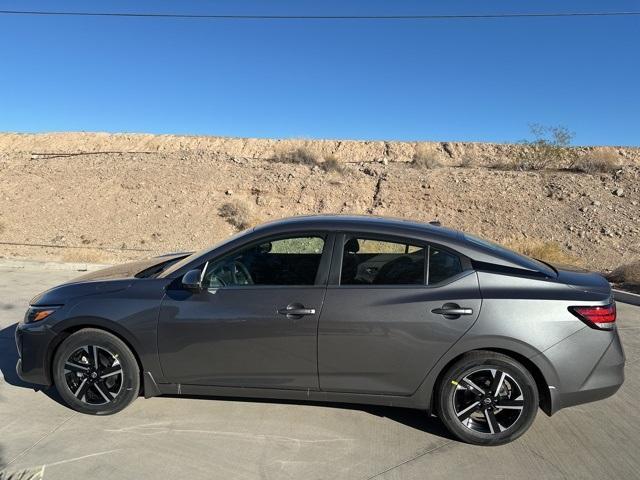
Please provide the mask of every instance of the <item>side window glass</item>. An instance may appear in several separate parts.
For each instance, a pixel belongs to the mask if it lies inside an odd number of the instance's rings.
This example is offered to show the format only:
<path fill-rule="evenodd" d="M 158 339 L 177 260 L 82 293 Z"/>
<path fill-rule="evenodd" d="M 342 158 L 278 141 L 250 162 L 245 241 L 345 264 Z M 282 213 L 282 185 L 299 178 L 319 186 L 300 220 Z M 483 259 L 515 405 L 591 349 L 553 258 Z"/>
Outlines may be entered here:
<path fill-rule="evenodd" d="M 276 286 L 297 285 L 314 285 L 324 247 L 324 239 L 320 237 L 293 237 L 259 243 L 250 246 L 209 264 L 203 279 L 204 286 L 208 288 L 216 288 L 232 286 L 261 285 L 272 285 Z"/>
<path fill-rule="evenodd" d="M 419 285 L 425 283 L 425 249 L 421 246 L 363 238 L 350 238 L 345 243 L 343 253 L 343 260 L 341 272 L 341 285 Z"/>
<path fill-rule="evenodd" d="M 462 265 L 459 257 L 445 250 L 440 249 L 436 247 L 431 247 L 429 257 L 429 273 L 428 284 L 436 284 L 456 275 L 462 271 Z"/>

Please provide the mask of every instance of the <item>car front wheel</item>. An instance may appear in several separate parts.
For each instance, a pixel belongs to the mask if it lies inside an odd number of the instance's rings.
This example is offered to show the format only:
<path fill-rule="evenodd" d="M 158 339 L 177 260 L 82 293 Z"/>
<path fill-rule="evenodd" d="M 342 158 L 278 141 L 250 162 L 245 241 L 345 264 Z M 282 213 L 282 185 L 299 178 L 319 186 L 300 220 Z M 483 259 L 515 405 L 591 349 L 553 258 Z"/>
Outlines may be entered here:
<path fill-rule="evenodd" d="M 65 402 L 76 411 L 89 414 L 104 415 L 116 413 L 124 408 L 137 398 L 140 388 L 140 374 L 137 362 L 133 354 L 124 342 L 114 335 L 99 329 L 83 329 L 72 334 L 61 343 L 54 356 L 53 375 L 56 388 Z"/>
<path fill-rule="evenodd" d="M 512 441 L 520 436 L 530 427 L 536 416 L 538 405 L 538 393 L 535 380 L 524 366 L 508 356 L 488 351 L 476 351 L 465 354 L 445 372 L 439 387 L 438 398 L 439 416 L 450 432 L 463 441 L 479 445 L 501 445 Z"/>

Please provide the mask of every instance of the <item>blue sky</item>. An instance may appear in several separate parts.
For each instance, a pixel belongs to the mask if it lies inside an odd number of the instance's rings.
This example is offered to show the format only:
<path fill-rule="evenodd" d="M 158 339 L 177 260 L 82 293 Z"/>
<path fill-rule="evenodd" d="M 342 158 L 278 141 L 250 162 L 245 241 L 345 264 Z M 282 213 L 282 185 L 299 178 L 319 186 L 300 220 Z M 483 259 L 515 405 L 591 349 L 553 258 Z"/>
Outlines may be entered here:
<path fill-rule="evenodd" d="M 575 144 L 640 145 L 640 17 L 430 21 L 217 21 L 161 19 L 38 17 L 0 16 L 0 131 L 96 131 L 226 135 L 232 136 L 426 140 L 517 141 L 529 136 L 528 124 L 564 125 L 576 132 Z M 429 14 L 555 11 L 640 10 L 638 1 L 491 1 L 399 1 L 209 0 L 99 1 L 0 1 L 0 9 L 80 10 L 242 14 Z"/>

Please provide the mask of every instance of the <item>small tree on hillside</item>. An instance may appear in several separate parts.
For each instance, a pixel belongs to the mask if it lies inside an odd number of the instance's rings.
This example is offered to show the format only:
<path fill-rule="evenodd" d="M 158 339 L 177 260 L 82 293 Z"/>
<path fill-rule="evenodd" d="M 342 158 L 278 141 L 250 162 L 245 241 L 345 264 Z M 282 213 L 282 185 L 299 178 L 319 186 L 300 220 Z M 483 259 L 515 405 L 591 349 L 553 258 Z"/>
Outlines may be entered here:
<path fill-rule="evenodd" d="M 563 126 L 546 126 L 539 124 L 530 124 L 529 127 L 534 140 L 525 140 L 521 143 L 530 147 L 529 152 L 523 154 L 518 163 L 517 167 L 522 170 L 539 170 L 544 169 L 553 164 L 557 165 L 568 164 L 572 163 L 575 153 L 570 147 L 575 134 L 567 128 Z"/>

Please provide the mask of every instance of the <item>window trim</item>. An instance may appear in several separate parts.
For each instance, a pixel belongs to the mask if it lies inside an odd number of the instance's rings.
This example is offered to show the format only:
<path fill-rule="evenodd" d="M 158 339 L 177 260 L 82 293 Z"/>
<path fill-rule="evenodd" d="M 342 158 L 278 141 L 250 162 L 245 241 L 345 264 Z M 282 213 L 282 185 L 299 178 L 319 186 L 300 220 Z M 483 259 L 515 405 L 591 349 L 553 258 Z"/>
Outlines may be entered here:
<path fill-rule="evenodd" d="M 222 286 L 211 288 L 207 288 L 206 291 L 211 291 L 237 289 L 242 289 L 246 290 L 251 289 L 280 288 L 303 288 L 326 287 L 328 279 L 330 263 L 334 247 L 335 234 L 331 232 L 322 230 L 314 231 L 303 230 L 297 231 L 285 232 L 257 237 L 230 250 L 209 257 L 196 268 L 202 270 L 202 276 L 206 273 L 205 268 L 211 263 L 213 263 L 227 256 L 231 256 L 240 251 L 267 241 L 273 241 L 292 238 L 317 237 L 324 239 L 324 245 L 315 279 L 313 284 L 305 285 L 273 285 L 259 284 Z"/>

